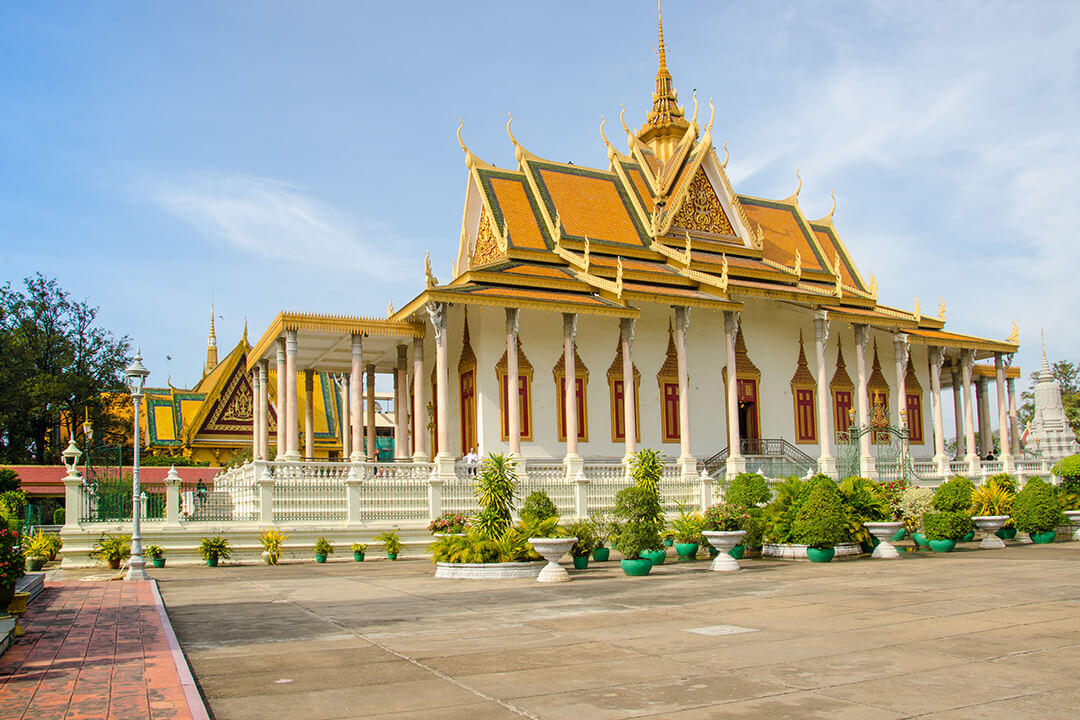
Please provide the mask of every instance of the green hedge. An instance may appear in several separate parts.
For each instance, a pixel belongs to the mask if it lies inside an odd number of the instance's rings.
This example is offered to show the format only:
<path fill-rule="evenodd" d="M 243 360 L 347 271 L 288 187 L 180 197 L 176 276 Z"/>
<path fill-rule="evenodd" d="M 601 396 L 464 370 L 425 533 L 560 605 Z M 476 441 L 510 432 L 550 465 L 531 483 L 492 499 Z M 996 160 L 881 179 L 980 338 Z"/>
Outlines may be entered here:
<path fill-rule="evenodd" d="M 1018 530 L 1025 532 L 1043 532 L 1051 530 L 1066 522 L 1059 500 L 1053 487 L 1039 478 L 1032 477 L 1014 499 L 1012 516 Z"/>
<path fill-rule="evenodd" d="M 802 503 L 794 522 L 792 534 L 795 542 L 814 547 L 830 547 L 841 541 L 846 531 L 847 517 L 842 496 L 835 483 L 811 482 L 812 488 L 806 500 Z"/>
<path fill-rule="evenodd" d="M 972 530 L 973 525 L 970 517 L 966 512 L 948 511 L 939 511 L 923 515 L 923 524 L 925 536 L 930 540 L 959 540 Z"/>
<path fill-rule="evenodd" d="M 943 512 L 968 512 L 972 505 L 972 495 L 974 491 L 974 484 L 964 476 L 956 476 L 939 486 L 934 495 L 933 506 L 936 510 Z"/>

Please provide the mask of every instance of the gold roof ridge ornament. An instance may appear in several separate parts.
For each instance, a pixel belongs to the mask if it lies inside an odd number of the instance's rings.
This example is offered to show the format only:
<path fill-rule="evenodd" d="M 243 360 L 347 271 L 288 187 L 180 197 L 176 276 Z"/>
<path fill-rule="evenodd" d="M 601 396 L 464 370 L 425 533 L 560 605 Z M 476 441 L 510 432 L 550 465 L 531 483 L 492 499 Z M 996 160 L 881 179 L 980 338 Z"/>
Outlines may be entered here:
<path fill-rule="evenodd" d="M 392 300 L 388 303 L 387 312 L 387 317 L 388 319 L 392 317 L 394 313 L 394 309 Z"/>
<path fill-rule="evenodd" d="M 834 251 L 834 261 L 833 272 L 835 279 L 835 284 L 834 295 L 839 298 L 843 297 L 842 278 L 840 271 L 840 259 L 838 251 Z"/>
<path fill-rule="evenodd" d="M 721 169 L 726 169 L 726 167 L 730 158 L 730 153 L 726 142 L 725 140 L 723 144 L 723 148 L 725 151 L 725 155 L 724 160 L 720 163 Z"/>
<path fill-rule="evenodd" d="M 628 145 L 630 152 L 632 152 L 637 141 L 637 137 L 630 129 L 625 122 L 624 116 L 626 111 L 625 104 L 621 104 L 620 121 L 627 136 Z"/>
<path fill-rule="evenodd" d="M 692 243 L 690 234 L 686 231 L 685 236 L 684 263 L 688 269 L 690 268 L 692 261 Z"/>
<path fill-rule="evenodd" d="M 508 253 L 509 239 L 509 235 L 507 223 L 505 216 L 503 219 L 502 235 L 496 235 L 496 241 L 499 249 L 504 255 Z"/>
<path fill-rule="evenodd" d="M 918 295 L 915 298 L 914 310 L 913 314 L 916 320 L 919 320 L 921 317 L 921 305 Z"/>
<path fill-rule="evenodd" d="M 938 311 L 938 319 L 943 322 L 945 322 L 946 316 L 946 304 L 944 298 L 942 297 L 939 302 Z"/>
<path fill-rule="evenodd" d="M 515 148 L 515 157 L 517 160 L 520 167 L 524 158 L 527 156 L 527 152 L 516 139 L 511 130 L 511 126 L 513 119 L 512 114 L 508 112 L 508 120 L 506 126 L 507 133 Z"/>
<path fill-rule="evenodd" d="M 477 158 L 475 154 L 471 152 L 464 142 L 462 137 L 463 121 L 459 116 L 459 126 L 457 130 L 457 138 L 460 146 L 465 154 L 466 164 L 469 169 L 474 169 L 478 166 L 492 168 L 495 167 Z"/>
<path fill-rule="evenodd" d="M 607 151 L 609 162 L 613 164 L 618 153 L 617 149 L 614 147 L 606 136 L 604 129 L 606 120 L 602 114 L 601 116 L 600 129 L 600 133 L 607 149 Z"/>
<path fill-rule="evenodd" d="M 426 287 L 431 288 L 439 284 L 432 271 L 432 267 L 430 257 L 430 251 L 427 251 L 425 258 L 425 271 Z"/>
<path fill-rule="evenodd" d="M 622 256 L 617 256 L 616 292 L 617 297 L 621 302 L 623 295 L 623 291 L 624 269 Z"/>
<path fill-rule="evenodd" d="M 589 272 L 590 264 L 590 242 L 588 236 L 584 234 L 584 253 L 583 258 L 584 266 L 584 270 L 587 274 Z"/>
<path fill-rule="evenodd" d="M 797 167 L 795 174 L 797 179 L 797 186 L 794 192 L 782 201 L 785 203 L 798 204 L 798 199 L 802 186 L 802 181 L 800 171 Z"/>
<path fill-rule="evenodd" d="M 698 104 L 696 96 L 696 87 L 692 92 L 692 97 L 694 105 L 694 110 L 692 118 L 690 122 L 691 127 L 697 129 Z"/>
<path fill-rule="evenodd" d="M 876 278 L 873 272 L 871 272 L 868 290 L 871 296 L 876 301 L 878 297 L 878 283 Z"/>
<path fill-rule="evenodd" d="M 720 282 L 721 280 L 721 289 L 726 292 L 728 287 L 729 277 L 728 273 L 729 269 L 726 254 L 722 254 L 722 268 Z"/>
<path fill-rule="evenodd" d="M 794 271 L 797 276 L 801 279 L 802 271 L 802 259 L 800 250 L 796 247 L 795 254 L 795 258 Z"/>
<path fill-rule="evenodd" d="M 1008 337 L 1006 341 L 1007 342 L 1014 345 L 1018 345 L 1019 333 L 1019 329 L 1018 324 L 1014 321 L 1012 324 L 1012 332 Z"/>

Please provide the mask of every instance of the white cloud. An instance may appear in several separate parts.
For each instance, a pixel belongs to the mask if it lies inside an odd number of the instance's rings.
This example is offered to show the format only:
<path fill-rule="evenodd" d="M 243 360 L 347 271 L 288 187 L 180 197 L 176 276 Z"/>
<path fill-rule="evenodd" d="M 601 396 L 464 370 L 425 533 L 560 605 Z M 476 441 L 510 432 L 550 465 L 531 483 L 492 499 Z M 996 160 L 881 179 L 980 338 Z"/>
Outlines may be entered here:
<path fill-rule="evenodd" d="M 306 195 L 295 186 L 279 180 L 243 174 L 200 174 L 184 181 L 159 185 L 153 196 L 154 202 L 168 212 L 193 226 L 209 238 L 220 239 L 237 249 L 255 256 L 340 270 L 352 270 L 385 280 L 405 276 L 406 265 L 399 254 L 387 252 L 385 248 L 400 245 L 400 238 L 395 238 L 383 226 L 374 223 L 358 226 L 336 210 Z"/>

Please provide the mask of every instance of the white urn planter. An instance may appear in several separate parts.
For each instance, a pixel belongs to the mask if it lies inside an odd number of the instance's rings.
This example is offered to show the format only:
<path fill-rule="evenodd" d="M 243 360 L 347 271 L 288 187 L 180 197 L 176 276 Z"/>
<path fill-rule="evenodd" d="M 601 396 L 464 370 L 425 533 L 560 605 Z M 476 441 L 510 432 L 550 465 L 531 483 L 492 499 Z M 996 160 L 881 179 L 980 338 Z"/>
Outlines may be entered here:
<path fill-rule="evenodd" d="M 985 549 L 1002 549 L 1007 547 L 1003 540 L 996 535 L 996 532 L 1002 528 L 1010 516 L 1006 515 L 997 515 L 993 516 L 975 516 L 971 518 L 979 529 L 987 534 L 980 543 L 979 547 Z"/>
<path fill-rule="evenodd" d="M 548 563 L 540 572 L 537 578 L 537 582 L 563 582 L 572 580 L 567 571 L 558 562 L 561 557 L 568 553 L 577 541 L 576 537 L 570 538 L 529 538 L 528 541 L 535 549 Z"/>
<path fill-rule="evenodd" d="M 864 522 L 863 525 L 879 542 L 870 557 L 880 559 L 896 559 L 900 557 L 899 551 L 888 541 L 894 536 L 906 525 L 902 521 L 891 522 Z"/>
<path fill-rule="evenodd" d="M 703 531 L 703 535 L 709 544 L 713 546 L 719 552 L 710 565 L 710 571 L 739 571 L 740 567 L 737 561 L 728 552 L 742 540 L 747 531 Z"/>
<path fill-rule="evenodd" d="M 1080 525 L 1080 510 L 1069 510 L 1064 512 L 1071 525 Z M 1080 541 L 1080 527 L 1072 534 L 1072 540 L 1076 541 Z"/>

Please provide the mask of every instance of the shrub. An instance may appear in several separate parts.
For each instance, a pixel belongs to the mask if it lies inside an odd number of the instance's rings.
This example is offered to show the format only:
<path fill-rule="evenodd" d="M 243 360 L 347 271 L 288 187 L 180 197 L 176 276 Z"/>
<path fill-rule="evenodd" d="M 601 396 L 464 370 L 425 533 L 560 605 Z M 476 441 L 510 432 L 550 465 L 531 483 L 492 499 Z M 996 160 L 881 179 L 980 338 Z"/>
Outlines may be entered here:
<path fill-rule="evenodd" d="M 430 522 L 427 529 L 430 533 L 453 534 L 463 533 L 469 526 L 466 516 L 459 513 L 445 512 Z"/>
<path fill-rule="evenodd" d="M 26 503 L 26 495 L 24 491 L 19 489 L 0 492 L 0 519 L 20 521 L 23 517 L 23 513 Z"/>
<path fill-rule="evenodd" d="M 881 486 L 868 478 L 852 476 L 843 480 L 839 486 L 843 498 L 848 520 L 844 539 L 859 542 L 868 542 L 871 536 L 862 523 L 889 521 L 892 517 L 892 510 L 885 492 Z"/>
<path fill-rule="evenodd" d="M 776 497 L 764 509 L 764 533 L 766 538 L 777 543 L 792 543 L 792 527 L 808 482 L 797 477 L 792 476 L 779 484 L 776 488 Z"/>
<path fill-rule="evenodd" d="M 953 478 L 940 485 L 934 493 L 933 506 L 935 510 L 945 512 L 966 512 L 971 508 L 974 485 L 964 476 L 954 476 Z"/>
<path fill-rule="evenodd" d="M 228 540 L 221 536 L 215 536 L 212 538 L 202 538 L 200 541 L 200 553 L 205 560 L 222 559 L 230 559 L 232 547 Z"/>
<path fill-rule="evenodd" d="M 1036 477 L 1029 479 L 1024 488 L 1015 496 L 1013 515 L 1018 530 L 1025 532 L 1043 532 L 1052 530 L 1065 521 L 1060 504 L 1052 486 Z"/>
<path fill-rule="evenodd" d="M 793 526 L 793 537 L 796 542 L 812 547 L 829 547 L 844 539 L 847 520 L 841 493 L 833 482 L 827 483 L 812 483 L 812 489 L 798 511 Z"/>
<path fill-rule="evenodd" d="M 959 540 L 972 529 L 971 519 L 966 512 L 952 511 L 927 512 L 923 517 L 923 524 L 926 537 L 930 540 Z"/>
<path fill-rule="evenodd" d="M 334 549 L 331 543 L 323 536 L 316 537 L 316 540 L 314 546 L 314 554 L 327 556 L 334 553 Z"/>
<path fill-rule="evenodd" d="M 1011 495 L 1015 495 L 1017 490 L 1015 477 L 1008 473 L 1003 472 L 988 477 L 986 484 L 1001 487 L 1007 490 Z"/>
<path fill-rule="evenodd" d="M 921 526 L 923 517 L 933 509 L 933 501 L 934 493 L 933 489 L 912 486 L 905 489 L 901 495 L 900 504 L 902 518 L 909 530 L 915 530 Z"/>
<path fill-rule="evenodd" d="M 973 516 L 1011 515 L 1014 499 L 1014 493 L 1010 492 L 1006 485 L 987 480 L 988 482 L 974 491 L 972 495 L 972 505 L 970 511 Z"/>
<path fill-rule="evenodd" d="M 19 490 L 21 481 L 19 475 L 12 468 L 0 468 L 0 493 Z"/>
<path fill-rule="evenodd" d="M 590 519 L 592 520 L 597 536 L 597 547 L 602 547 L 611 542 L 617 528 L 617 524 L 612 514 L 606 511 L 596 511 L 591 514 Z"/>
<path fill-rule="evenodd" d="M 494 539 L 500 537 L 511 524 L 511 516 L 517 496 L 516 491 L 517 478 L 516 473 L 516 464 L 508 457 L 501 454 L 492 453 L 484 461 L 476 477 L 474 493 L 481 509 L 475 519 L 476 530 L 483 536 Z"/>
<path fill-rule="evenodd" d="M 559 516 L 559 512 L 557 507 L 547 494 L 545 490 L 541 489 L 533 492 L 528 495 L 523 504 L 521 511 L 522 516 L 527 515 L 536 519 L 545 519 Z"/>
<path fill-rule="evenodd" d="M 662 525 L 662 509 L 657 494 L 646 485 L 635 485 L 619 491 L 616 496 L 614 514 L 623 521 L 614 542 L 615 546 L 624 557 L 630 559 L 638 559 L 643 551 L 660 549 L 664 546 L 660 536 Z"/>
<path fill-rule="evenodd" d="M 401 551 L 403 546 L 398 536 L 398 529 L 391 530 L 380 533 L 374 537 L 375 540 L 382 543 L 388 556 L 393 555 L 397 555 Z"/>
<path fill-rule="evenodd" d="M 15 585 L 18 579 L 25 575 L 25 558 L 19 538 L 19 533 L 0 526 L 0 587 L 11 587 Z"/>
<path fill-rule="evenodd" d="M 599 543 L 594 522 L 588 518 L 566 522 L 561 529 L 569 537 L 576 537 L 577 541 L 573 545 L 570 552 L 573 557 L 587 556 Z"/>
<path fill-rule="evenodd" d="M 746 530 L 745 525 L 751 517 L 744 507 L 728 502 L 722 502 L 713 505 L 706 509 L 703 517 L 704 525 L 703 529 L 710 531 L 731 531 Z"/>
<path fill-rule="evenodd" d="M 143 548 L 143 552 L 146 557 L 153 559 L 161 559 L 164 555 L 164 550 L 160 546 L 154 545 L 148 545 Z"/>
<path fill-rule="evenodd" d="M 704 544 L 705 540 L 701 533 L 705 528 L 705 519 L 701 513 L 689 512 L 681 502 L 679 507 L 679 516 L 671 521 L 671 526 L 674 533 L 675 542 Z"/>
<path fill-rule="evenodd" d="M 659 484 L 663 470 L 663 463 L 658 451 L 651 449 L 643 449 L 631 455 L 630 464 L 630 475 L 635 485 L 642 487 L 653 493 L 660 500 Z"/>
<path fill-rule="evenodd" d="M 729 503 L 747 508 L 764 504 L 772 498 L 772 494 L 764 477 L 756 473 L 738 473 L 730 483 L 724 495 L 724 500 Z"/>
<path fill-rule="evenodd" d="M 1068 492 L 1080 492 L 1080 454 L 1066 457 L 1055 464 L 1052 468 L 1052 473 L 1062 479 L 1062 485 L 1066 488 Z"/>
<path fill-rule="evenodd" d="M 448 535 L 438 540 L 430 546 L 433 562 L 464 563 L 485 563 L 506 562 L 500 548 L 500 543 L 481 535 L 474 529 L 464 534 L 456 535 Z"/>
<path fill-rule="evenodd" d="M 48 559 L 52 553 L 53 544 L 48 535 L 39 529 L 37 532 L 24 538 L 26 544 L 25 553 L 28 557 L 40 557 Z"/>
<path fill-rule="evenodd" d="M 64 507 L 59 507 L 54 509 L 53 514 L 53 525 L 62 525 L 66 523 L 66 511 Z"/>
<path fill-rule="evenodd" d="M 365 554 L 368 548 L 368 545 L 363 543 L 352 543 L 350 547 L 352 553 Z"/>
<path fill-rule="evenodd" d="M 122 561 L 128 558 L 131 552 L 130 543 L 131 535 L 109 535 L 104 532 L 92 548 L 91 556 L 103 562 L 115 562 Z"/>

